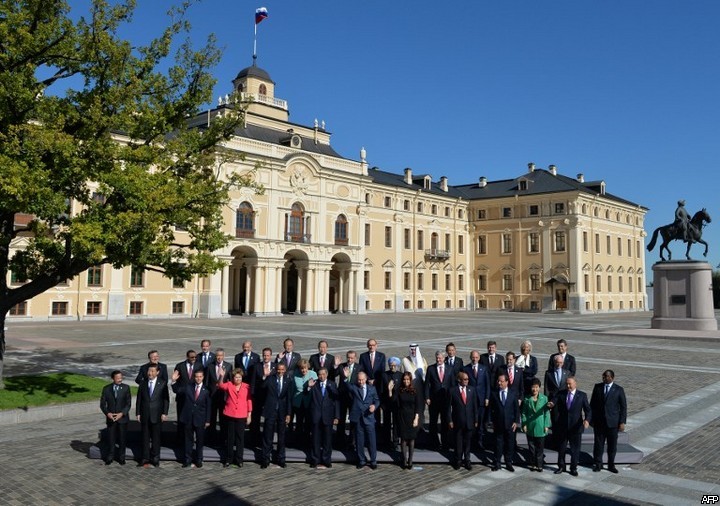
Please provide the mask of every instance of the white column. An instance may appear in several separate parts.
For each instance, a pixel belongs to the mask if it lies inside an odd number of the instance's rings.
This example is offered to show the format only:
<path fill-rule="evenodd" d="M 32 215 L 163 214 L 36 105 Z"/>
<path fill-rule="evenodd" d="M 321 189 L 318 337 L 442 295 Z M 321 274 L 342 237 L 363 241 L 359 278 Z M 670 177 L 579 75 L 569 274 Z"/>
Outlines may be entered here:
<path fill-rule="evenodd" d="M 246 276 L 245 299 L 245 309 L 244 314 L 250 314 L 250 304 L 251 282 L 251 269 L 252 267 L 246 264 Z"/>
<path fill-rule="evenodd" d="M 253 266 L 253 305 L 252 309 L 254 314 L 260 313 L 264 311 L 264 307 L 261 307 L 260 287 L 260 283 L 258 283 L 258 276 L 263 277 L 264 271 L 266 269 L 257 266 Z"/>
<path fill-rule="evenodd" d="M 233 275 L 234 286 L 231 291 L 229 295 L 231 298 L 232 302 L 231 306 L 233 310 L 239 311 L 239 298 L 241 282 L 241 271 L 239 267 L 234 268 L 234 277 Z"/>
<path fill-rule="evenodd" d="M 356 292 L 356 276 L 357 272 L 355 270 L 351 270 L 347 272 L 349 277 L 348 282 L 348 312 L 352 313 L 355 312 Z"/>
<path fill-rule="evenodd" d="M 314 314 L 316 311 L 316 305 L 317 289 L 315 285 L 315 269 L 310 268 L 306 270 L 307 280 L 306 288 L 307 292 L 307 304 L 306 311 L 310 314 Z"/>
<path fill-rule="evenodd" d="M 229 265 L 225 265 L 222 270 L 221 285 L 220 296 L 221 294 L 221 315 L 228 315 L 229 284 L 230 269 Z"/>
<path fill-rule="evenodd" d="M 336 293 L 337 299 L 337 305 L 336 303 L 337 311 L 340 313 L 344 312 L 345 307 L 344 306 L 344 299 L 343 295 L 344 291 L 344 285 L 343 280 L 345 273 L 344 271 L 338 271 L 338 288 Z"/>
<path fill-rule="evenodd" d="M 282 309 L 282 301 L 285 300 L 285 295 L 284 287 L 287 285 L 284 283 L 285 273 L 282 267 L 276 267 L 275 272 L 276 276 L 276 289 L 274 297 L 275 299 L 274 304 L 276 313 L 281 313 Z"/>
<path fill-rule="evenodd" d="M 281 288 L 280 292 L 281 296 L 279 303 L 279 311 L 282 311 L 283 307 L 283 303 L 287 302 L 287 289 L 288 285 L 287 281 L 288 275 L 288 269 L 282 269 L 281 274 L 280 283 L 280 288 Z"/>
<path fill-rule="evenodd" d="M 303 314 L 303 306 L 304 280 L 304 276 L 305 268 L 297 268 L 297 289 L 296 310 L 296 314 Z"/>

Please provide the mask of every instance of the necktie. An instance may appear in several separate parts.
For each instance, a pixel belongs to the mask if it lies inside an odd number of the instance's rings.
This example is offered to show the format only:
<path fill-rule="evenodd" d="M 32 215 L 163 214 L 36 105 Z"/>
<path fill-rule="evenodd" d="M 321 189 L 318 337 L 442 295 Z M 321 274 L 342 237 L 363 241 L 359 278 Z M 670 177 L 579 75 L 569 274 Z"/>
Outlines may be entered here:
<path fill-rule="evenodd" d="M 152 396 L 154 391 L 154 381 L 150 381 L 152 382 L 149 382 L 149 395 Z"/>
<path fill-rule="evenodd" d="M 196 384 L 195 393 L 195 398 L 196 402 L 199 397 L 201 386 L 198 384 Z"/>
<path fill-rule="evenodd" d="M 362 397 L 363 401 L 365 400 L 366 396 L 366 388 L 367 387 L 363 386 L 362 393 Z"/>
<path fill-rule="evenodd" d="M 249 358 L 249 355 L 245 355 L 244 360 L 244 366 L 243 366 L 246 371 L 248 367 Z"/>
<path fill-rule="evenodd" d="M 374 369 L 374 353 L 373 351 L 370 355 L 371 369 Z"/>
<path fill-rule="evenodd" d="M 490 358 L 490 364 L 491 366 L 494 365 L 494 361 L 495 359 L 494 355 L 491 355 Z"/>
<path fill-rule="evenodd" d="M 217 379 L 220 380 L 223 378 L 223 369 L 221 363 L 218 363 L 217 367 L 216 376 L 217 374 Z"/>
<path fill-rule="evenodd" d="M 439 366 L 438 369 L 438 371 L 440 382 L 443 382 L 444 376 L 444 368 L 441 366 Z"/>
<path fill-rule="evenodd" d="M 291 352 L 286 354 L 286 359 L 288 367 L 289 370 L 289 368 L 292 356 Z"/>
<path fill-rule="evenodd" d="M 506 400 L 506 393 L 503 389 L 503 391 L 501 391 L 501 403 L 504 407 Z"/>
<path fill-rule="evenodd" d="M 279 377 L 278 382 L 278 397 L 280 396 L 282 389 L 283 384 L 282 379 L 282 377 Z"/>
<path fill-rule="evenodd" d="M 206 367 L 207 365 L 207 354 L 203 354 L 203 358 L 202 359 L 203 363 L 203 367 Z"/>
<path fill-rule="evenodd" d="M 451 357 L 449 361 L 450 366 L 453 367 L 454 365 L 454 357 Z"/>
<path fill-rule="evenodd" d="M 466 404 L 467 399 L 466 394 L 465 387 L 461 387 L 461 397 L 464 405 L 465 404 Z"/>
<path fill-rule="evenodd" d="M 573 401 L 573 394 L 572 392 L 568 392 L 567 401 L 566 406 L 569 411 Z"/>
<path fill-rule="evenodd" d="M 605 396 L 607 396 L 609 392 L 610 386 L 609 384 L 606 384 L 605 389 Z"/>
<path fill-rule="evenodd" d="M 478 376 L 478 372 L 477 365 L 473 365 L 473 367 L 474 377 L 477 378 Z"/>
<path fill-rule="evenodd" d="M 514 368 L 508 368 L 509 378 L 509 380 L 510 384 L 513 384 L 514 378 Z"/>
<path fill-rule="evenodd" d="M 556 381 L 558 386 L 560 386 L 561 382 L 562 374 L 562 369 L 557 369 L 556 372 Z"/>
<path fill-rule="evenodd" d="M 188 363 L 187 366 L 187 370 L 188 378 L 192 378 L 192 367 L 190 363 Z"/>
<path fill-rule="evenodd" d="M 323 382 L 321 383 L 321 387 L 322 397 L 324 397 L 325 396 L 326 390 L 325 382 Z"/>
<path fill-rule="evenodd" d="M 114 385 L 114 396 L 117 400 L 118 391 L 119 389 L 118 385 Z"/>
<path fill-rule="evenodd" d="M 320 366 L 323 367 L 324 367 L 325 357 L 324 355 L 320 357 Z"/>

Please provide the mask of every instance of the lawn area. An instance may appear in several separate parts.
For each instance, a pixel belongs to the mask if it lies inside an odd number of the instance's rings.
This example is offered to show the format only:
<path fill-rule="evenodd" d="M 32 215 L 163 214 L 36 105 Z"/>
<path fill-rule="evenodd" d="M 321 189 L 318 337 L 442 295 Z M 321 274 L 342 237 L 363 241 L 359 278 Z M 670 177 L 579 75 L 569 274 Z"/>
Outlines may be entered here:
<path fill-rule="evenodd" d="M 99 406 L 100 394 L 103 386 L 109 383 L 109 379 L 95 378 L 83 375 L 70 373 L 52 373 L 52 374 L 6 377 L 5 382 L 6 388 L 0 391 L 0 410 L 15 409 L 25 409 L 29 407 L 68 403 L 74 402 L 97 401 Z M 137 389 L 133 386 L 132 391 L 134 396 Z"/>

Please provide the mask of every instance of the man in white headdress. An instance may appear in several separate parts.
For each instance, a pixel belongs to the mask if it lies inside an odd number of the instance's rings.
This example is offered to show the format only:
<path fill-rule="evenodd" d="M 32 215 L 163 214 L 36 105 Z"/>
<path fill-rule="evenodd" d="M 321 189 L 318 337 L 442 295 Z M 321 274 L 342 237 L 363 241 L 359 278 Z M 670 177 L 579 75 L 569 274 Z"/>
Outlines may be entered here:
<path fill-rule="evenodd" d="M 428 365 L 424 358 L 422 356 L 419 347 L 416 343 L 411 343 L 409 346 L 409 355 L 403 358 L 402 363 L 403 372 L 410 372 L 416 380 L 422 386 L 424 382 L 425 375 Z"/>

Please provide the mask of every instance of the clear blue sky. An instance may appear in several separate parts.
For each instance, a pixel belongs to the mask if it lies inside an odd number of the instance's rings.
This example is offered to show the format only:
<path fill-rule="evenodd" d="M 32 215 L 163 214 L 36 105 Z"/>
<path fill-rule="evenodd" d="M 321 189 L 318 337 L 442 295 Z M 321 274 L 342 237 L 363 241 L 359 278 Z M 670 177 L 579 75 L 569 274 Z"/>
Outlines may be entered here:
<path fill-rule="evenodd" d="M 720 262 L 720 207 L 718 198 L 720 154 L 720 2 L 716 0 L 552 0 L 440 2 L 426 0 L 386 1 L 369 0 L 233 1 L 205 0 L 192 8 L 193 38 L 199 41 L 214 32 L 225 51 L 222 63 L 214 72 L 218 81 L 215 96 L 229 92 L 232 78 L 252 61 L 254 14 L 256 7 L 266 6 L 270 16 L 258 26 L 258 65 L 268 71 L 276 84 L 276 95 L 289 101 L 292 122 L 310 125 L 315 118 L 326 121 L 336 151 L 355 160 L 364 145 L 370 165 L 400 173 L 405 167 L 449 178 L 450 184 L 472 183 L 482 176 L 498 180 L 522 175 L 531 161 L 544 168 L 554 163 L 562 174 L 572 177 L 582 172 L 587 180 L 604 179 L 610 192 L 650 208 L 646 220 L 647 232 L 672 221 L 677 199 L 685 199 L 690 214 L 705 206 L 715 221 L 706 227 L 704 237 L 711 245 L 708 260 L 715 268 Z M 127 37 L 140 41 L 163 27 L 161 16 L 171 2 L 164 0 L 139 0 L 139 11 Z M 683 258 L 684 246 L 676 242 L 672 248 L 675 258 Z M 694 246 L 691 254 L 700 260 L 702 246 Z M 648 268 L 657 258 L 656 250 L 647 256 Z"/>

